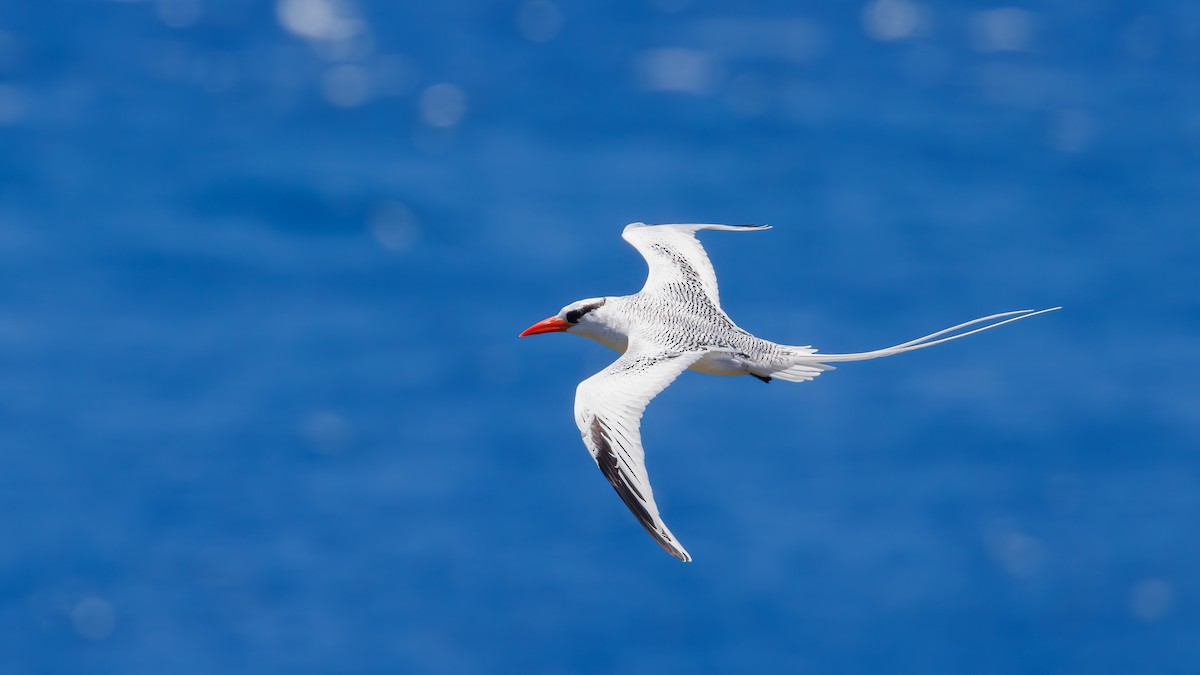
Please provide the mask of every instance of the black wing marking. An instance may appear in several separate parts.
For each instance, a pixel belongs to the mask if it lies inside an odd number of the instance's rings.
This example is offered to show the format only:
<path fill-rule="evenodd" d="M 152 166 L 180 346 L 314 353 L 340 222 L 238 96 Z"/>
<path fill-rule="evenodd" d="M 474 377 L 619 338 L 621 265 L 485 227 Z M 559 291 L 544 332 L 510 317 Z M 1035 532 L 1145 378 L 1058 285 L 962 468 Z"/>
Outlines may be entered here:
<path fill-rule="evenodd" d="M 704 351 L 685 352 L 667 350 L 632 339 L 626 352 L 609 366 L 580 384 L 576 392 L 575 419 L 583 440 L 597 465 L 635 517 L 663 548 L 681 561 L 690 561 L 690 557 L 667 527 L 660 516 L 646 468 L 640 432 L 640 421 L 648 403 L 686 369 L 703 357 Z"/>
<path fill-rule="evenodd" d="M 598 466 L 622 500 L 643 526 L 663 549 L 678 559 L 685 562 L 691 559 L 670 536 L 668 532 L 661 531 L 653 516 L 645 506 L 646 498 L 630 480 L 623 465 L 623 461 L 613 449 L 610 443 L 609 430 L 601 418 L 594 417 L 590 430 L 592 441 L 597 451 L 595 458 Z"/>

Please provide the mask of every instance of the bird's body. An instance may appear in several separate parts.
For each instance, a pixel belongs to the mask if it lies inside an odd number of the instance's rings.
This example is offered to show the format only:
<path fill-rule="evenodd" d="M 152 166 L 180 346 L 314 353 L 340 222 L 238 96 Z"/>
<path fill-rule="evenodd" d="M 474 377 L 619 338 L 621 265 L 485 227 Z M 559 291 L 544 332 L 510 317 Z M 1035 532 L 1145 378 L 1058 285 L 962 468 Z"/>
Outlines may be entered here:
<path fill-rule="evenodd" d="M 780 345 L 757 337 L 738 327 L 721 309 L 706 298 L 697 297 L 690 306 L 664 300 L 660 295 L 637 293 L 632 295 L 605 298 L 605 304 L 588 315 L 593 320 L 572 332 L 595 340 L 616 351 L 624 353 L 631 337 L 659 348 L 664 352 L 702 352 L 702 357 L 688 369 L 707 374 L 725 376 L 752 375 L 769 378 L 783 364 L 794 365 L 795 361 L 813 353 L 811 348 Z"/>
<path fill-rule="evenodd" d="M 721 376 L 751 375 L 766 382 L 776 379 L 804 382 L 831 368 L 830 362 L 867 360 L 927 347 L 1050 310 L 1008 312 L 971 321 L 894 347 L 856 354 L 819 354 L 812 347 L 777 344 L 755 336 L 737 326 L 721 308 L 715 273 L 694 232 L 702 229 L 757 231 L 769 226 L 738 226 L 707 224 L 677 224 L 649 225 L 634 222 L 626 227 L 622 236 L 642 254 L 650 267 L 646 285 L 636 294 L 581 300 L 563 308 L 558 314 L 528 328 L 521 336 L 547 332 L 569 332 L 592 339 L 623 354 L 614 363 L 578 385 L 574 415 L 586 446 L 619 495 L 661 546 L 682 561 L 691 559 L 660 518 L 646 471 L 640 435 L 640 420 L 647 403 L 686 369 Z M 954 333 L 970 326 L 994 320 L 975 330 Z"/>

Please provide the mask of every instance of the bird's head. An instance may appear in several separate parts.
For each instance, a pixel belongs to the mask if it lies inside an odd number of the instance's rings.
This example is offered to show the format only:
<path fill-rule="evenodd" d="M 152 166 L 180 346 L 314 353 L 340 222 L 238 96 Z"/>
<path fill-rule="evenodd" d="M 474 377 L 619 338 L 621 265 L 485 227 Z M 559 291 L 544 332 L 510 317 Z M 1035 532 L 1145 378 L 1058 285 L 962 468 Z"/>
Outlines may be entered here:
<path fill-rule="evenodd" d="M 522 337 L 537 334 L 555 332 L 578 332 L 590 337 L 588 333 L 603 326 L 603 319 L 594 311 L 605 305 L 607 298 L 591 298 L 574 302 L 566 306 L 557 314 L 534 324 L 518 335 Z"/>

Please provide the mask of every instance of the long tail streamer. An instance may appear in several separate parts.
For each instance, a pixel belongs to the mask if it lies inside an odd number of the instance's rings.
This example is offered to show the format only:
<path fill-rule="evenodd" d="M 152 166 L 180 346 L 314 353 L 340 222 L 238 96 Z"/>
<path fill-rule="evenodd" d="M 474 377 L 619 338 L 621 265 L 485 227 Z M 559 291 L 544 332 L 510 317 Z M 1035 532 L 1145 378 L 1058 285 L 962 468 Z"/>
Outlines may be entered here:
<path fill-rule="evenodd" d="M 817 363 L 826 362 L 843 362 L 867 360 L 884 357 L 929 347 L 965 337 L 1013 322 L 1061 309 L 1061 306 L 1039 310 L 1021 310 L 1001 313 L 979 318 L 900 344 L 881 349 L 859 353 L 837 354 L 829 354 L 815 353 L 803 360 Z M 991 321 L 992 323 L 964 332 L 955 333 L 966 328 Z"/>

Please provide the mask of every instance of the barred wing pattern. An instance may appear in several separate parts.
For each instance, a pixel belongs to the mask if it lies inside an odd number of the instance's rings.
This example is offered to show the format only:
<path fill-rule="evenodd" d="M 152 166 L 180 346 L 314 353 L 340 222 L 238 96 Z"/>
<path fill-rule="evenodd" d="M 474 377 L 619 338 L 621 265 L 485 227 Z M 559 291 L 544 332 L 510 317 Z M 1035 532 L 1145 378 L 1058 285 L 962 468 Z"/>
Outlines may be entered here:
<path fill-rule="evenodd" d="M 703 247 L 693 234 L 700 230 L 750 231 L 770 229 L 769 225 L 672 224 L 658 224 L 632 223 L 623 230 L 622 238 L 635 247 L 645 259 L 649 267 L 649 274 L 641 293 L 654 293 L 662 290 L 666 285 L 683 283 L 703 292 L 715 306 L 720 307 L 718 285 L 714 269 Z"/>

